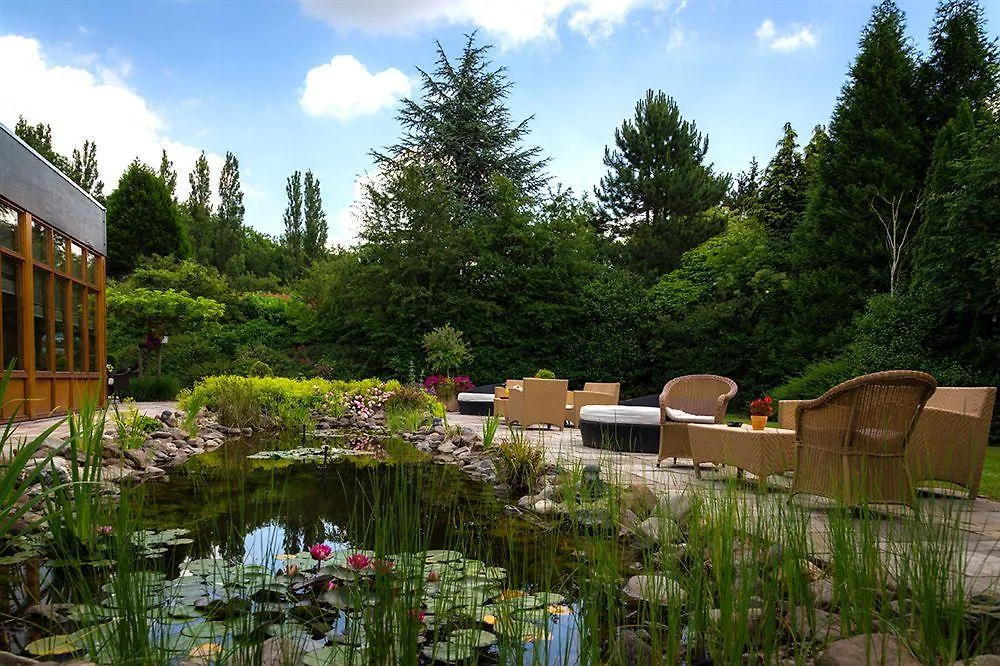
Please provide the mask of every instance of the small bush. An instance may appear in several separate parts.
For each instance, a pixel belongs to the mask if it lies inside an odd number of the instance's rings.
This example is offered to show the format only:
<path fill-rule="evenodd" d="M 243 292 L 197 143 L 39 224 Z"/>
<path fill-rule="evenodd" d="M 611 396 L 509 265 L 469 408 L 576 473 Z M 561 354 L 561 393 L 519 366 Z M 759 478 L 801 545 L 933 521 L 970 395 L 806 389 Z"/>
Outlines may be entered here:
<path fill-rule="evenodd" d="M 540 369 L 535 373 L 535 378 L 546 379 L 554 379 L 557 377 L 553 371 L 546 369 Z"/>
<path fill-rule="evenodd" d="M 215 403 L 220 422 L 224 425 L 232 427 L 259 427 L 261 420 L 261 396 L 253 382 L 246 378 L 232 376 L 220 378 L 216 385 Z"/>
<path fill-rule="evenodd" d="M 180 389 L 180 381 L 175 377 L 168 375 L 148 376 L 130 382 L 127 391 L 128 396 L 137 401 L 162 401 L 175 399 Z"/>
<path fill-rule="evenodd" d="M 248 375 L 254 377 L 266 377 L 273 376 L 274 372 L 268 364 L 259 360 L 254 361 L 249 370 Z"/>
<path fill-rule="evenodd" d="M 148 434 L 158 430 L 162 423 L 157 419 L 141 414 L 132 399 L 127 399 L 120 405 L 114 404 L 112 417 L 116 430 L 116 437 L 119 447 L 124 450 L 135 449 L 143 445 Z"/>
<path fill-rule="evenodd" d="M 462 364 L 470 359 L 470 353 L 462 337 L 462 332 L 447 324 L 444 326 L 436 328 L 424 335 L 423 344 L 429 366 L 434 372 L 442 372 L 446 375 L 450 375 L 451 371 L 458 368 Z"/>
<path fill-rule="evenodd" d="M 526 490 L 533 486 L 545 467 L 543 450 L 539 447 L 532 444 L 524 434 L 512 432 L 510 438 L 503 440 L 495 450 L 493 456 L 496 464 L 498 477 L 514 491 L 519 492 Z"/>
<path fill-rule="evenodd" d="M 814 363 L 807 367 L 802 375 L 792 379 L 770 392 L 775 400 L 792 399 L 809 399 L 818 397 L 834 386 L 857 375 L 853 364 L 848 359 L 839 358 Z"/>
<path fill-rule="evenodd" d="M 404 384 L 394 390 L 386 403 L 385 408 L 387 412 L 392 411 L 403 411 L 414 410 L 425 411 L 430 403 L 434 398 L 418 384 Z"/>

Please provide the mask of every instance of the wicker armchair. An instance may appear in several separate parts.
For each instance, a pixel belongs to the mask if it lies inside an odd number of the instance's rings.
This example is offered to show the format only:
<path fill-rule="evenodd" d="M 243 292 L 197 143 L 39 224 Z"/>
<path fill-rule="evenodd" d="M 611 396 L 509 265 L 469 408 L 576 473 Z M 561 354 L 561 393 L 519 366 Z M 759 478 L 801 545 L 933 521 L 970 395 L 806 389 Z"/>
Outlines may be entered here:
<path fill-rule="evenodd" d="M 985 458 L 997 389 L 993 387 L 939 387 L 927 402 L 911 436 L 906 452 L 906 461 L 915 484 L 927 481 L 947 481 L 967 488 L 971 499 L 977 498 Z"/>
<path fill-rule="evenodd" d="M 507 379 L 503 387 L 496 387 L 494 390 L 494 400 L 493 415 L 506 418 L 506 413 L 509 402 L 509 396 L 513 389 L 522 387 L 522 380 Z"/>
<path fill-rule="evenodd" d="M 521 390 L 511 390 L 509 399 L 506 406 L 505 418 L 508 425 L 516 422 L 523 428 L 538 424 L 554 425 L 562 430 L 565 424 L 565 401 L 569 380 L 529 378 L 524 378 Z"/>
<path fill-rule="evenodd" d="M 565 421 L 575 427 L 579 427 L 579 413 L 581 407 L 589 405 L 617 405 L 619 400 L 620 383 L 602 383 L 586 382 L 582 391 L 568 391 L 566 396 L 565 415 Z"/>
<path fill-rule="evenodd" d="M 703 374 L 678 377 L 668 382 L 661 393 L 659 399 L 661 429 L 659 452 L 657 464 L 666 458 L 691 458 L 691 452 L 688 434 L 688 423 L 671 417 L 668 411 L 679 410 L 690 415 L 705 417 L 711 417 L 713 423 L 723 423 L 728 403 L 734 397 L 738 389 L 737 384 L 731 379 L 716 375 Z"/>
<path fill-rule="evenodd" d="M 836 386 L 817 399 L 802 403 L 796 411 L 796 460 L 792 494 L 805 493 L 832 498 L 850 506 L 866 503 L 893 503 L 913 505 L 915 488 L 905 460 L 907 444 L 922 409 L 936 388 L 936 381 L 926 373 L 910 371 L 888 371 L 858 377 Z"/>

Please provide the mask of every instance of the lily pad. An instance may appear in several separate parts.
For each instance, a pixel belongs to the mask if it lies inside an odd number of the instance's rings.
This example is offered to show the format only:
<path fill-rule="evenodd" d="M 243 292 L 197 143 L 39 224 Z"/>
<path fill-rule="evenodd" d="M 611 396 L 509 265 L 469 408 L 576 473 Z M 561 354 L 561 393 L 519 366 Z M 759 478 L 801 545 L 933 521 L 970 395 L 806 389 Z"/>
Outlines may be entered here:
<path fill-rule="evenodd" d="M 430 564 L 450 563 L 463 560 L 464 556 L 461 552 L 450 550 L 427 550 L 425 556 L 425 561 Z"/>
<path fill-rule="evenodd" d="M 305 654 L 302 660 L 303 666 L 360 666 L 367 663 L 367 651 L 349 646 L 339 645 L 332 645 L 323 647 Z"/>
<path fill-rule="evenodd" d="M 25 651 L 30 654 L 40 657 L 47 657 L 70 654 L 82 651 L 84 647 L 75 643 L 75 634 L 60 634 L 39 639 L 30 643 L 25 647 Z"/>
<path fill-rule="evenodd" d="M 460 644 L 449 641 L 443 641 L 424 646 L 421 651 L 424 656 L 437 661 L 452 663 L 468 660 L 478 653 L 479 648 L 473 646 Z"/>
<path fill-rule="evenodd" d="M 476 629 L 462 629 L 451 632 L 448 638 L 448 642 L 463 645 L 474 646 L 478 648 L 483 648 L 488 647 L 496 643 L 497 639 L 496 635 L 490 632 Z"/>

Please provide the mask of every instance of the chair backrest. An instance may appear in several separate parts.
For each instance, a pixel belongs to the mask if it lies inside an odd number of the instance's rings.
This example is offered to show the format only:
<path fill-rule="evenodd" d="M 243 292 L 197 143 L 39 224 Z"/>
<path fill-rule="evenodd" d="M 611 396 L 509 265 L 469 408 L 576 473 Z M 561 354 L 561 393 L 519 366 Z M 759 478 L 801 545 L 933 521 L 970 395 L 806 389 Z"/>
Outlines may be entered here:
<path fill-rule="evenodd" d="M 523 387 L 523 380 L 507 379 L 505 385 L 508 390 L 515 387 Z"/>
<path fill-rule="evenodd" d="M 584 385 L 583 390 L 607 394 L 612 396 L 617 403 L 620 391 L 620 383 L 609 383 L 587 382 Z"/>
<path fill-rule="evenodd" d="M 938 387 L 934 393 L 926 403 L 925 407 L 950 411 L 965 414 L 976 417 L 987 417 L 991 418 L 997 391 L 996 387 Z"/>
<path fill-rule="evenodd" d="M 564 409 L 568 388 L 568 380 L 552 379 L 527 378 L 523 379 L 524 402 L 545 405 L 559 405 L 559 409 Z"/>
<path fill-rule="evenodd" d="M 830 450 L 839 449 L 862 453 L 891 454 L 902 452 L 922 409 L 935 390 L 936 382 L 929 374 L 912 371 L 888 371 L 861 376 L 834 387 L 822 396 L 801 406 L 796 416 L 796 438 L 810 446 Z"/>
<path fill-rule="evenodd" d="M 661 408 L 669 408 L 681 410 L 690 414 L 715 416 L 718 423 L 725 414 L 726 405 L 738 390 L 737 384 L 731 379 L 716 375 L 703 374 L 682 376 L 671 380 L 665 385 L 660 400 Z M 724 399 L 720 404 L 720 397 Z"/>

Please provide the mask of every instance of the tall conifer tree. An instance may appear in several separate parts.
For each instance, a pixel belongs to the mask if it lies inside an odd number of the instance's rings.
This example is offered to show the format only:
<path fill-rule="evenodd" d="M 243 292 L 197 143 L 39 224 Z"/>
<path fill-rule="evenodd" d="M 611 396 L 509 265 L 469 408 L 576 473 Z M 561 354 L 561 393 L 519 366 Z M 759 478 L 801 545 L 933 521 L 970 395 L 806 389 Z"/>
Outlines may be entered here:
<path fill-rule="evenodd" d="M 190 191 L 186 206 L 189 217 L 189 232 L 195 256 L 198 261 L 207 265 L 212 263 L 211 258 L 211 247 L 214 234 L 214 220 L 212 212 L 210 171 L 208 162 L 203 150 L 189 175 Z"/>
<path fill-rule="evenodd" d="M 300 171 L 296 171 L 286 180 L 286 189 L 287 203 L 283 218 L 285 231 L 281 239 L 286 251 L 290 268 L 290 273 L 294 275 L 298 274 L 304 264 L 303 255 L 304 232 L 303 225 L 303 208 L 302 175 Z"/>
<path fill-rule="evenodd" d="M 231 274 L 242 272 L 242 268 L 239 264 L 241 255 L 243 234 L 243 221 L 245 213 L 238 160 L 233 153 L 227 152 L 224 165 L 220 173 L 219 188 L 219 205 L 212 244 L 213 264 L 221 271 Z"/>
<path fill-rule="evenodd" d="M 325 252 L 328 230 L 325 212 L 323 210 L 319 179 L 315 177 L 311 171 L 305 172 L 303 207 L 303 249 L 305 256 L 310 263 L 321 257 Z"/>

